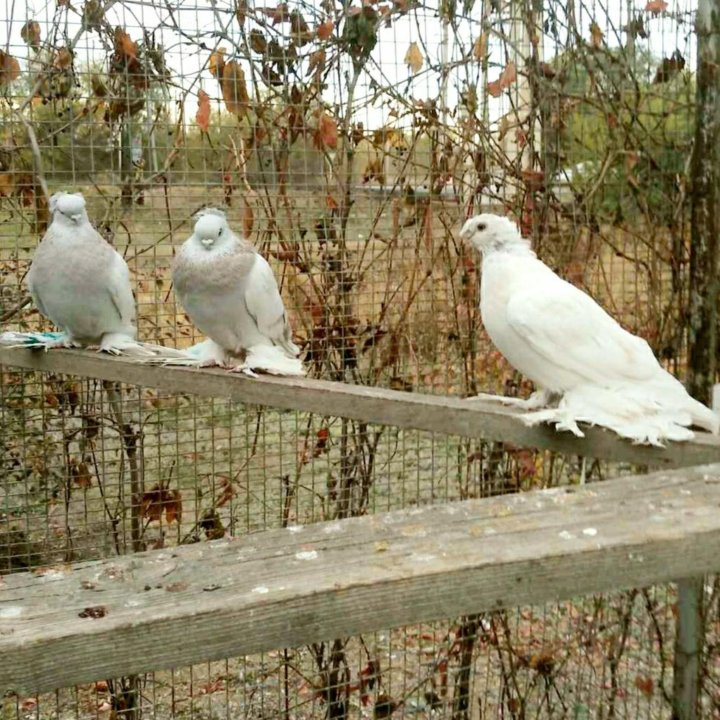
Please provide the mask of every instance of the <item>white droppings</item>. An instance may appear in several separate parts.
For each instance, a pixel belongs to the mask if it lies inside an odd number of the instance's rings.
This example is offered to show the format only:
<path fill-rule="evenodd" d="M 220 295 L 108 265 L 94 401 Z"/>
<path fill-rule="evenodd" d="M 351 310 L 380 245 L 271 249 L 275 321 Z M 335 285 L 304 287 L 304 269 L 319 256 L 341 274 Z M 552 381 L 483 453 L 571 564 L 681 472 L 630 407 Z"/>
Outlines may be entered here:
<path fill-rule="evenodd" d="M 318 554 L 316 550 L 311 550 L 309 551 L 301 551 L 295 554 L 295 558 L 299 560 L 313 560 L 318 558 Z"/>
<path fill-rule="evenodd" d="M 253 593 L 260 594 L 265 594 L 269 593 L 269 588 L 265 586 L 255 586 L 257 587 L 252 588 L 251 592 Z"/>
<path fill-rule="evenodd" d="M 493 527 L 489 527 L 484 530 L 486 535 L 493 535 L 497 533 L 497 532 Z"/>
<path fill-rule="evenodd" d="M 436 559 L 436 556 L 432 554 L 413 553 L 410 557 L 411 561 L 422 562 L 430 562 Z"/>
<path fill-rule="evenodd" d="M 288 525 L 287 528 L 288 532 L 293 533 L 298 533 L 303 531 L 305 526 L 297 524 L 299 525 Z"/>
<path fill-rule="evenodd" d="M 687 496 L 692 495 L 692 491 L 688 489 L 681 489 L 680 492 L 681 495 L 683 495 Z"/>
<path fill-rule="evenodd" d="M 0 608 L 0 618 L 6 619 L 15 618 L 19 617 L 24 611 L 23 607 L 17 606 L 7 606 L 9 607 Z"/>
<path fill-rule="evenodd" d="M 584 536 L 593 537 L 597 535 L 597 529 L 593 527 L 589 527 L 584 529 L 583 530 L 582 532 Z"/>
<path fill-rule="evenodd" d="M 562 530 L 558 534 L 561 539 L 568 540 L 574 539 L 575 536 L 573 534 L 566 530 Z"/>
<path fill-rule="evenodd" d="M 343 529 L 343 524 L 339 522 L 334 522 L 336 523 L 331 523 L 325 526 L 323 530 L 324 533 L 328 534 L 341 532 Z"/>
<path fill-rule="evenodd" d="M 542 501 L 538 501 L 535 503 L 535 507 L 539 509 L 543 508 L 544 507 L 544 503 Z"/>
<path fill-rule="evenodd" d="M 136 607 L 141 605 L 142 604 L 140 600 L 134 599 L 130 599 L 123 605 L 126 607 Z"/>
<path fill-rule="evenodd" d="M 41 582 L 53 581 L 61 579 L 65 576 L 64 572 L 60 570 L 50 569 L 43 573 L 39 577 Z"/>

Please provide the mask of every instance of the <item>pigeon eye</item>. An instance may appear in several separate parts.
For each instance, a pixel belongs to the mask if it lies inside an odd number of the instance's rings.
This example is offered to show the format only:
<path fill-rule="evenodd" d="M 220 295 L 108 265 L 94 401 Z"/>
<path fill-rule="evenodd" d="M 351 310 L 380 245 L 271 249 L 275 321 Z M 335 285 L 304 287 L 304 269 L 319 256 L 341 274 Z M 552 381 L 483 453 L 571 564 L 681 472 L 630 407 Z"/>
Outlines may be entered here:
<path fill-rule="evenodd" d="M 478 223 L 477 230 L 479 231 L 483 231 L 487 229 L 487 225 L 484 223 L 480 223 L 479 225 Z"/>
<path fill-rule="evenodd" d="M 218 234 L 218 238 L 221 237 L 222 233 L 222 229 L 223 228 L 219 229 Z"/>

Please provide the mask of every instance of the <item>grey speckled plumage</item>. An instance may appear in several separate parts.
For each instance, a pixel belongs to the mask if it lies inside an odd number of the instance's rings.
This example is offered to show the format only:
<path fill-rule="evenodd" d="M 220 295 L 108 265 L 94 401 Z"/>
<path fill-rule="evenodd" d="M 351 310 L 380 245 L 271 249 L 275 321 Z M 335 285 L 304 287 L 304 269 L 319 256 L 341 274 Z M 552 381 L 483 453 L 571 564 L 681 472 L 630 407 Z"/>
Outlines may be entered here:
<path fill-rule="evenodd" d="M 303 375 L 304 371 L 298 357 L 299 349 L 293 342 L 282 299 L 271 267 L 252 245 L 232 232 L 222 211 L 209 209 L 199 214 L 192 236 L 185 242 L 176 255 L 172 273 L 174 290 L 181 304 L 195 325 L 210 339 L 199 347 L 200 364 L 217 364 L 248 372 L 256 370 L 283 375 Z"/>
<path fill-rule="evenodd" d="M 136 313 L 127 264 L 117 251 L 108 244 L 91 225 L 86 211 L 85 200 L 81 194 L 60 192 L 52 196 L 50 203 L 52 222 L 36 251 L 26 280 L 29 291 L 40 312 L 60 329 L 66 336 L 57 344 L 67 346 L 97 345 L 104 351 L 119 352 L 140 347 L 136 342 Z"/>

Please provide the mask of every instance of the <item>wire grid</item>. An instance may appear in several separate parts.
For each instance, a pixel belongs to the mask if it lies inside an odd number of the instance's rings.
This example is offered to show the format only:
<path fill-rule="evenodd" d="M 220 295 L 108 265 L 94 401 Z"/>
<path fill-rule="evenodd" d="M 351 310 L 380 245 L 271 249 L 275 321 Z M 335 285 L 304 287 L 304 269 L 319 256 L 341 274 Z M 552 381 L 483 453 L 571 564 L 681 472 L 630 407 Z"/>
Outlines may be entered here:
<path fill-rule="evenodd" d="M 82 190 L 97 228 L 127 259 L 135 286 L 141 339 L 185 347 L 199 338 L 171 291 L 170 270 L 174 249 L 190 235 L 194 211 L 208 205 L 226 208 L 232 227 L 248 236 L 273 265 L 308 369 L 315 376 L 429 392 L 468 394 L 480 390 L 521 395 L 530 388 L 491 346 L 477 312 L 480 263 L 456 238 L 461 220 L 478 210 L 512 213 L 551 267 L 590 292 L 631 330 L 645 337 L 671 369 L 682 375 L 687 297 L 688 223 L 685 162 L 691 145 L 695 43 L 690 2 L 561 6 L 495 2 L 362 4 L 295 3 L 290 6 L 86 1 L 83 5 L 10 3 L 0 79 L 3 144 L 0 150 L 0 316 L 8 329 L 48 327 L 32 306 L 25 306 L 24 274 L 48 219 L 42 188 Z M 578 459 L 448 437 L 168 394 L 77 378 L 45 376 L 6 368 L 2 370 L 2 480 L 0 484 L 0 573 L 350 515 L 574 482 L 579 474 Z M 313 648 L 240 659 L 59 691 L 54 697 L 6 699 L 0 717 L 366 717 L 657 717 L 668 709 L 662 689 L 673 640 L 673 592 L 660 587 L 634 596 L 623 594 L 390 631 Z M 714 620 L 709 623 L 705 709 L 717 708 Z M 716 586 L 708 587 L 708 612 L 717 617 Z M 590 467 L 591 480 L 608 476 L 607 467 Z"/>

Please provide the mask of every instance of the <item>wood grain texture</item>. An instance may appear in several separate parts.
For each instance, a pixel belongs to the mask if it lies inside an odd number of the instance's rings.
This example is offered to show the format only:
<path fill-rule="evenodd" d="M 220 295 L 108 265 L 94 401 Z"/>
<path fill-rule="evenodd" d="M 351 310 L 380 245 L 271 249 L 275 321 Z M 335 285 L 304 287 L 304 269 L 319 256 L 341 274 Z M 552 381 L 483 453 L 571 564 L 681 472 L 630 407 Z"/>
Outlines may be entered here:
<path fill-rule="evenodd" d="M 36 693 L 100 679 L 303 645 L 311 642 L 484 611 L 559 600 L 587 594 L 647 585 L 673 578 L 720 570 L 720 464 L 614 480 L 577 488 L 562 488 L 374 515 L 342 521 L 263 532 L 255 535 L 7 576 L 0 585 L 0 692 Z"/>
<path fill-rule="evenodd" d="M 698 432 L 694 441 L 686 443 L 669 443 L 665 449 L 634 445 L 603 429 L 584 427 L 587 436 L 583 439 L 547 426 L 527 428 L 520 418 L 521 412 L 494 402 L 405 392 L 319 380 L 265 376 L 255 379 L 221 370 L 156 367 L 88 351 L 64 350 L 40 351 L 0 348 L 0 364 L 42 371 L 116 381 L 176 393 L 228 398 L 245 403 L 354 419 L 366 422 L 511 443 L 516 446 L 554 450 L 563 453 L 658 467 L 680 467 L 720 461 L 720 437 Z"/>

